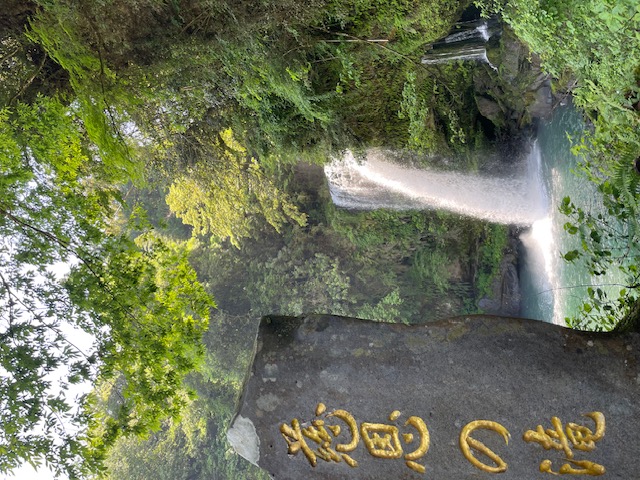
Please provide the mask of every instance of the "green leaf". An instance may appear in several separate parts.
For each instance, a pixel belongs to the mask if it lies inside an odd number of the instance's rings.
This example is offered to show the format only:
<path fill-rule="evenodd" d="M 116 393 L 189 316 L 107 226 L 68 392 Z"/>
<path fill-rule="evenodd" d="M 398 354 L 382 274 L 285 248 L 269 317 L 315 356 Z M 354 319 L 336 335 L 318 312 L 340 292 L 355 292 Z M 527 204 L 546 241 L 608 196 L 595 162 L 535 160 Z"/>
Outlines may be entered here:
<path fill-rule="evenodd" d="M 564 230 L 568 232 L 570 235 L 574 235 L 578 233 L 578 228 L 572 224 L 568 222 L 564 224 Z"/>
<path fill-rule="evenodd" d="M 571 250 L 563 255 L 563 258 L 567 261 L 571 262 L 575 260 L 580 257 L 581 253 L 577 250 Z"/>

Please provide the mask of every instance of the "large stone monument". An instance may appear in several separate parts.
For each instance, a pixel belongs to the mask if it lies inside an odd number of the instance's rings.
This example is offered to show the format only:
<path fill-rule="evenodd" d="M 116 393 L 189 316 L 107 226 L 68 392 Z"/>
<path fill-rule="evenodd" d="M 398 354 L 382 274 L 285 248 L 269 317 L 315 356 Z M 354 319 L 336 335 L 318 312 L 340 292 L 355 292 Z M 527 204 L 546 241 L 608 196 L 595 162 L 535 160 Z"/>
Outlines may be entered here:
<path fill-rule="evenodd" d="M 389 324 L 330 316 L 264 317 L 259 330 L 255 354 L 238 413 L 227 435 L 238 453 L 269 472 L 277 480 L 318 479 L 425 479 L 446 480 L 487 479 L 522 480 L 552 478 L 558 476 L 631 480 L 640 478 L 638 435 L 640 428 L 640 334 L 619 335 L 587 333 L 529 320 L 480 316 L 461 317 L 420 326 Z"/>

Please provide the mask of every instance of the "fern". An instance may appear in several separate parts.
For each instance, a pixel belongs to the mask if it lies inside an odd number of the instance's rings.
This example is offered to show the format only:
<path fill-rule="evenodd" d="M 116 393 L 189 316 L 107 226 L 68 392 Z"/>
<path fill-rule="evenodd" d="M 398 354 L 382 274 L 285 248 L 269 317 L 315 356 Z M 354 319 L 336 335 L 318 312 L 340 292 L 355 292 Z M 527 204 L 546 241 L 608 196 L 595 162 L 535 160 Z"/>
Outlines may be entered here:
<path fill-rule="evenodd" d="M 126 107 L 136 103 L 132 95 L 127 92 L 122 82 L 116 83 L 116 75 L 105 63 L 99 53 L 92 51 L 76 31 L 74 24 L 77 20 L 77 14 L 69 7 L 56 4 L 54 14 L 43 10 L 30 20 L 30 29 L 26 34 L 29 39 L 41 45 L 47 53 L 52 58 L 68 73 L 71 85 L 74 91 L 76 102 L 72 103 L 83 123 L 89 139 L 97 146 L 105 177 L 111 181 L 117 180 L 124 181 L 131 180 L 135 182 L 142 180 L 142 162 L 135 159 L 127 142 L 122 133 L 122 127 L 127 120 Z"/>

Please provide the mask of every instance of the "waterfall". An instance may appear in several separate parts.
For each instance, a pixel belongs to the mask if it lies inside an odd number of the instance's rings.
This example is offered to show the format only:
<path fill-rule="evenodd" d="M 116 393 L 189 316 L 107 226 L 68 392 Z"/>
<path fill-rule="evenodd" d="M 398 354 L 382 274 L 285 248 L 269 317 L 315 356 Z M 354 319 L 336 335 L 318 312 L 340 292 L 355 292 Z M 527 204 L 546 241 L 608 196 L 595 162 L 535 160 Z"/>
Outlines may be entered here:
<path fill-rule="evenodd" d="M 487 21 L 483 20 L 479 23 L 474 21 L 472 22 L 461 22 L 455 25 L 454 29 L 460 30 L 445 37 L 442 41 L 444 43 L 448 43 L 461 42 L 471 40 L 481 39 L 483 42 L 487 42 L 490 38 L 489 27 Z"/>
<path fill-rule="evenodd" d="M 471 60 L 486 63 L 495 68 L 490 62 L 487 56 L 486 49 L 483 45 L 463 45 L 448 49 L 438 49 L 440 50 L 430 52 L 422 58 L 421 63 L 424 64 L 433 64 L 450 62 L 458 60 Z"/>
<path fill-rule="evenodd" d="M 556 273 L 558 269 L 557 247 L 554 236 L 557 227 L 551 203 L 548 183 L 544 178 L 541 150 L 538 141 L 533 141 L 528 153 L 513 172 L 503 176 L 474 174 L 408 167 L 393 161 L 391 153 L 376 149 L 368 150 L 363 157 L 356 159 L 352 152 L 348 152 L 340 159 L 335 159 L 324 168 L 333 203 L 342 208 L 368 210 L 382 208 L 401 210 L 412 209 L 441 209 L 493 222 L 529 227 L 521 237 L 525 250 L 523 257 L 526 273 L 525 284 L 530 297 L 527 304 L 535 303 L 537 310 L 527 310 L 531 317 L 562 324 L 562 297 L 553 293 L 559 282 Z"/>
<path fill-rule="evenodd" d="M 592 285 L 608 292 L 611 298 L 616 298 L 624 277 L 614 268 L 604 276 L 593 278 L 585 265 L 567 265 L 561 254 L 580 247 L 580 238 L 566 234 L 564 226 L 568 219 L 560 213 L 557 207 L 566 195 L 586 210 L 608 216 L 600 201 L 595 186 L 584 178 L 573 173 L 579 160 L 572 155 L 570 137 L 578 138 L 584 126 L 581 115 L 568 105 L 556 109 L 552 118 L 540 124 L 537 140 L 533 142 L 528 154 L 515 171 L 503 176 L 472 174 L 410 168 L 392 161 L 393 155 L 381 150 L 369 150 L 363 159 L 356 159 L 350 151 L 341 159 L 332 161 L 325 169 L 333 201 L 336 205 L 352 209 L 388 208 L 393 209 L 442 209 L 495 222 L 527 226 L 520 237 L 524 250 L 520 259 L 519 278 L 522 291 L 522 316 L 564 325 L 564 317 L 573 314 L 585 300 L 586 286 Z"/>
<path fill-rule="evenodd" d="M 495 69 L 487 57 L 486 44 L 494 37 L 500 34 L 497 20 L 491 19 L 489 20 L 477 20 L 469 22 L 460 22 L 455 25 L 451 33 L 446 37 L 433 44 L 428 52 L 422 58 L 421 63 L 426 64 L 433 64 L 453 61 L 458 60 L 472 60 L 486 63 Z"/>
<path fill-rule="evenodd" d="M 410 168 L 393 161 L 394 154 L 380 150 L 369 150 L 363 159 L 356 159 L 349 151 L 342 159 L 333 161 L 325 170 L 334 203 L 345 208 L 358 209 L 390 208 L 395 209 L 442 209 L 491 221 L 527 227 L 520 236 L 523 247 L 520 258 L 519 276 L 522 293 L 522 316 L 563 325 L 565 316 L 573 315 L 586 299 L 586 285 L 605 289 L 611 298 L 617 298 L 624 279 L 618 270 L 612 269 L 605 275 L 594 279 L 584 264 L 567 265 L 561 254 L 580 247 L 579 237 L 565 233 L 564 225 L 568 220 L 557 207 L 565 196 L 587 211 L 609 218 L 600 200 L 595 186 L 585 178 L 574 174 L 579 160 L 572 155 L 569 137 L 578 138 L 584 126 L 582 116 L 570 106 L 556 108 L 550 119 L 541 122 L 537 136 L 524 160 L 509 162 L 516 164 L 515 170 L 505 175 L 504 168 L 490 169 L 491 173 L 485 175 Z"/>
<path fill-rule="evenodd" d="M 350 151 L 340 160 L 335 160 L 324 168 L 333 201 L 338 206 L 353 209 L 371 209 L 378 208 L 401 209 L 441 209 L 498 223 L 522 225 L 530 225 L 544 217 L 547 210 L 546 197 L 539 179 L 540 167 L 540 150 L 534 142 L 526 163 L 519 173 L 504 177 L 411 168 L 392 162 L 383 150 L 368 150 L 365 160 L 357 161 Z"/>

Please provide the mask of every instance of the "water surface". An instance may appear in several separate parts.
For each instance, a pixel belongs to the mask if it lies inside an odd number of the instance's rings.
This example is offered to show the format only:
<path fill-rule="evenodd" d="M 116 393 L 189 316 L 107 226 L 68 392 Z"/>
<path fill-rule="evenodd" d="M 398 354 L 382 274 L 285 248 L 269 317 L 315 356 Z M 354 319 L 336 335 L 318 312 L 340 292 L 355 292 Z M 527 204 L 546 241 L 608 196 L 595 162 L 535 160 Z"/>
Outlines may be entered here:
<path fill-rule="evenodd" d="M 579 165 L 585 160 L 571 153 L 572 140 L 577 142 L 585 126 L 579 112 L 568 105 L 556 108 L 551 119 L 541 124 L 537 135 L 541 156 L 541 171 L 542 187 L 548 199 L 548 214 L 542 219 L 534 223 L 529 232 L 521 236 L 524 246 L 520 276 L 523 293 L 522 316 L 565 325 L 565 318 L 576 314 L 580 305 L 585 301 L 588 286 L 600 286 L 616 297 L 618 288 L 611 285 L 621 281 L 617 272 L 611 271 L 605 276 L 596 279 L 591 277 L 586 266 L 579 262 L 567 263 L 561 255 L 571 250 L 580 248 L 579 237 L 570 235 L 565 231 L 564 226 L 570 219 L 558 211 L 564 197 L 569 196 L 572 202 L 586 211 L 601 213 L 606 216 L 595 186 L 579 172 Z"/>

